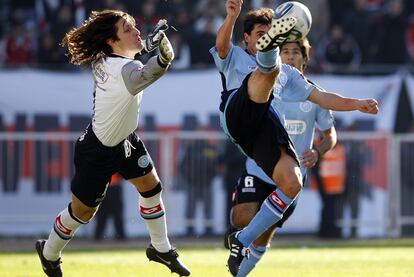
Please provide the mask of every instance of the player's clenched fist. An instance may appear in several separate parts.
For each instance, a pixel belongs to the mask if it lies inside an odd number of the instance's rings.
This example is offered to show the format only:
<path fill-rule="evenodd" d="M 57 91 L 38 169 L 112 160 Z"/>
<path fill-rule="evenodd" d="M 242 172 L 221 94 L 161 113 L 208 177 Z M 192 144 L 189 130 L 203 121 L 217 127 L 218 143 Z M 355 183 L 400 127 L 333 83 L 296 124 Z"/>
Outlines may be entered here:
<path fill-rule="evenodd" d="M 365 113 L 373 114 L 377 114 L 379 110 L 378 106 L 378 102 L 374 99 L 363 99 L 359 100 L 358 110 Z"/>
<path fill-rule="evenodd" d="M 228 16 L 237 17 L 239 16 L 243 2 L 243 0 L 227 0 L 226 5 L 226 11 Z"/>

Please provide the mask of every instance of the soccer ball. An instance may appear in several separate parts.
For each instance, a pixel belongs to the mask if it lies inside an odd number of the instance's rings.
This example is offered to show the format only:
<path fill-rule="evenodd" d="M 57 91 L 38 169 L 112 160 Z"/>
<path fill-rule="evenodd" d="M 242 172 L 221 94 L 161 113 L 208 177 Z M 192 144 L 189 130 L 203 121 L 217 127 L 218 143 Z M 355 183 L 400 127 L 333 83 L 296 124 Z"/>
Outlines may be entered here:
<path fill-rule="evenodd" d="M 294 17 L 297 21 L 295 27 L 293 28 L 286 41 L 291 42 L 297 41 L 306 37 L 310 30 L 312 22 L 312 17 L 310 12 L 308 8 L 303 4 L 298 2 L 292 1 L 283 3 L 276 8 L 274 18 L 278 19 L 283 16 L 284 17 Z"/>

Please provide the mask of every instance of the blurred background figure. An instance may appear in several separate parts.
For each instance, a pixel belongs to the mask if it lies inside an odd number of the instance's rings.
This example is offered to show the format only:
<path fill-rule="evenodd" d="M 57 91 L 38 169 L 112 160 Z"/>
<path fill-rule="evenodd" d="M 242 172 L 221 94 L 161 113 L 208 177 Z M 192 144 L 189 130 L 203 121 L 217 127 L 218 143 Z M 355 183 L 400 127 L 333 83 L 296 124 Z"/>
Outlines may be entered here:
<path fill-rule="evenodd" d="M 369 161 L 370 152 L 371 151 L 364 146 L 364 141 L 356 141 L 348 141 L 344 144 L 346 151 L 346 166 L 345 191 L 343 201 L 344 212 L 349 211 L 350 217 L 350 229 L 349 238 L 356 238 L 358 234 L 358 221 L 360 212 L 360 205 L 361 197 L 365 196 L 370 199 L 372 194 L 370 185 L 365 183 L 363 174 L 364 166 Z M 346 130 L 350 132 L 356 132 L 358 129 L 356 122 L 354 122 L 348 126 Z"/>
<path fill-rule="evenodd" d="M 122 177 L 118 174 L 114 174 L 111 179 L 106 196 L 101 205 L 97 213 L 96 218 L 96 224 L 94 234 L 94 240 L 100 240 L 104 238 L 105 230 L 108 220 L 112 219 L 114 226 L 115 236 L 113 237 L 117 240 L 125 240 L 126 238 L 124 229 L 123 204 Z"/>
<path fill-rule="evenodd" d="M 222 176 L 223 180 L 223 186 L 225 193 L 225 207 L 226 209 L 224 214 L 229 216 L 226 216 L 226 226 L 230 226 L 230 213 L 232 206 L 232 198 L 234 190 L 234 184 L 236 184 L 239 177 L 241 176 L 245 169 L 246 158 L 229 139 L 226 139 L 219 159 L 219 163 L 218 172 Z"/>
<path fill-rule="evenodd" d="M 357 69 L 361 62 L 361 54 L 360 49 L 356 42 L 350 34 L 344 34 L 342 27 L 338 25 L 331 26 L 331 28 L 329 33 L 322 38 L 318 46 L 317 52 L 319 60 L 320 65 L 323 71 L 328 72 L 334 72 L 341 71 L 352 72 Z"/>
<path fill-rule="evenodd" d="M 34 44 L 33 39 L 29 31 L 22 22 L 17 21 L 12 24 L 10 33 L 6 34 L 4 39 L 5 57 L 5 65 L 11 67 L 27 66 L 32 64 L 34 60 L 35 54 L 35 48 Z"/>
<path fill-rule="evenodd" d="M 197 208 L 197 204 L 201 202 L 203 209 L 203 221 L 205 228 L 201 235 L 213 235 L 213 225 L 212 218 L 213 204 L 212 181 L 216 173 L 217 150 L 211 145 L 203 139 L 189 140 L 185 149 L 185 153 L 180 165 L 180 171 L 184 181 L 186 197 L 186 210 L 187 227 L 186 234 L 192 236 L 196 234 L 195 227 L 195 217 Z"/>
<path fill-rule="evenodd" d="M 407 62 L 407 51 L 405 41 L 408 23 L 407 17 L 404 13 L 403 0 L 390 0 L 386 3 L 384 15 L 382 19 L 380 28 L 382 32 L 379 32 L 379 40 L 378 59 L 381 63 L 388 64 L 403 64 Z"/>
<path fill-rule="evenodd" d="M 321 238 L 340 238 L 342 233 L 342 229 L 339 222 L 342 217 L 342 199 L 345 188 L 346 164 L 345 149 L 343 145 L 338 141 L 334 148 L 327 152 L 312 170 L 322 201 L 322 205 L 318 235 Z"/>
<path fill-rule="evenodd" d="M 213 235 L 213 200 L 212 181 L 216 174 L 216 169 L 218 154 L 216 147 L 211 144 L 205 139 L 187 139 L 182 142 L 182 156 L 179 162 L 179 172 L 181 179 L 181 187 L 185 193 L 185 202 L 186 235 L 193 236 L 197 234 L 196 229 L 196 213 L 199 202 L 203 208 L 202 220 L 204 229 L 200 234 L 208 236 Z M 192 114 L 184 116 L 183 130 L 188 131 L 203 131 L 203 129 L 199 124 L 197 117 Z"/>

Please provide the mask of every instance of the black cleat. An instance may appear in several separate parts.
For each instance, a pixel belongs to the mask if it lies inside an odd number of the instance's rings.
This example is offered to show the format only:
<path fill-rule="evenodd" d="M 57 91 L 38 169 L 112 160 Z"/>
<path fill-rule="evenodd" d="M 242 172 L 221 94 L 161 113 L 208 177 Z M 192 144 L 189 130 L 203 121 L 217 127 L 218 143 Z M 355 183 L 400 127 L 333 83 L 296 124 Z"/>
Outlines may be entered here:
<path fill-rule="evenodd" d="M 237 239 L 237 237 L 240 231 L 233 233 L 229 235 L 228 239 L 228 243 L 230 247 L 230 254 L 227 263 L 228 268 L 230 272 L 233 276 L 236 276 L 239 270 L 240 265 L 244 257 L 249 258 L 250 251 L 249 248 L 244 247 L 242 243 Z"/>
<path fill-rule="evenodd" d="M 148 248 L 146 250 L 146 254 L 149 260 L 152 261 L 158 262 L 168 267 L 171 271 L 176 273 L 181 276 L 189 276 L 190 272 L 188 268 L 183 264 L 181 262 L 178 258 L 178 254 L 175 248 L 172 248 L 169 252 L 163 253 L 158 251 L 154 248 L 152 244 L 150 244 Z"/>
<path fill-rule="evenodd" d="M 256 43 L 256 47 L 258 51 L 265 52 L 276 48 L 284 42 L 285 42 L 289 35 L 291 31 L 295 26 L 297 21 L 294 17 L 288 17 L 282 18 L 277 19 L 273 18 L 272 21 L 271 28 L 261 37 L 260 37 Z"/>
<path fill-rule="evenodd" d="M 230 234 L 239 230 L 241 229 L 238 229 L 232 226 L 229 226 L 226 231 L 223 238 L 224 238 L 223 240 L 224 248 L 229 249 L 230 249 L 229 244 L 229 240 L 228 242 L 229 236 Z"/>
<path fill-rule="evenodd" d="M 50 261 L 46 259 L 43 255 L 43 251 L 46 240 L 38 240 L 35 245 L 35 247 L 41 262 L 43 270 L 47 276 L 52 277 L 62 277 L 63 273 L 60 264 L 62 263 L 60 258 L 56 261 Z"/>

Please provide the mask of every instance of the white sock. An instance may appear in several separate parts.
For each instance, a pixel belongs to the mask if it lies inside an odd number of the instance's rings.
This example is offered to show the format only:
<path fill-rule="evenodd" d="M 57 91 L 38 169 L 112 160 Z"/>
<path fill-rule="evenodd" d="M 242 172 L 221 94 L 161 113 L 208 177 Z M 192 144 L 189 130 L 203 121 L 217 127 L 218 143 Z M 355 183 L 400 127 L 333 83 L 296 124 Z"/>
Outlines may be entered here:
<path fill-rule="evenodd" d="M 161 196 L 161 191 L 153 196 L 149 197 L 144 197 L 141 195 L 139 199 L 140 213 L 145 222 L 150 235 L 151 243 L 157 251 L 162 252 L 168 252 L 171 248 L 169 240 L 167 236 L 167 232 L 166 219 L 164 211 L 164 207 Z"/>
<path fill-rule="evenodd" d="M 66 245 L 72 238 L 75 232 L 82 224 L 88 223 L 75 218 L 72 214 L 71 210 L 70 205 L 65 209 L 56 217 L 53 229 L 51 231 L 48 239 L 45 244 L 43 251 L 43 254 L 46 259 L 50 261 L 56 261 L 61 256 L 61 252 Z"/>

